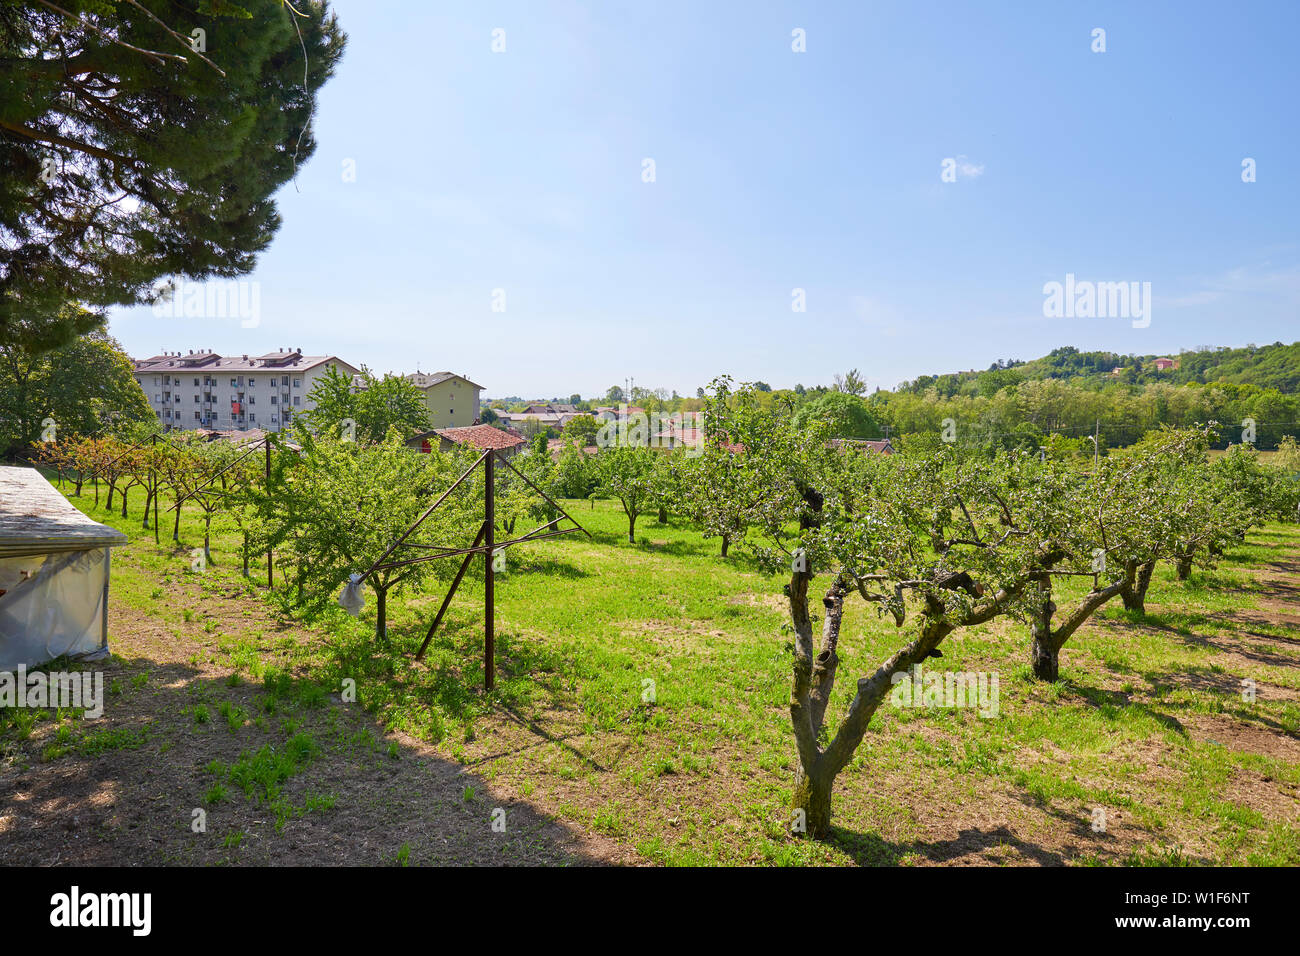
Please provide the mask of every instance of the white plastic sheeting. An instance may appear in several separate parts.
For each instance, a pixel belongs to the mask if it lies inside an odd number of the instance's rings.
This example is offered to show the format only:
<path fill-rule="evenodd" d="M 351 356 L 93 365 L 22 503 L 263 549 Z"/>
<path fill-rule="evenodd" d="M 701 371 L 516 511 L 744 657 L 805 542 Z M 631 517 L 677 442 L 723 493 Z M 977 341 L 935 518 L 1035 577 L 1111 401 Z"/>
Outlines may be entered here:
<path fill-rule="evenodd" d="M 357 617 L 364 606 L 364 587 L 363 576 L 359 573 L 352 573 L 347 584 L 345 584 L 337 599 L 339 605 L 345 609 L 351 616 Z"/>
<path fill-rule="evenodd" d="M 11 670 L 20 665 L 35 667 L 64 655 L 82 658 L 106 654 L 106 593 L 109 569 L 109 548 L 127 544 L 127 535 L 93 520 L 75 507 L 34 468 L 0 466 L 0 670 Z"/>
<path fill-rule="evenodd" d="M 14 670 L 19 665 L 38 666 L 63 655 L 81 658 L 95 657 L 106 653 L 104 626 L 106 596 L 110 563 L 109 548 L 48 554 L 0 558 L 0 656 L 0 670 Z"/>

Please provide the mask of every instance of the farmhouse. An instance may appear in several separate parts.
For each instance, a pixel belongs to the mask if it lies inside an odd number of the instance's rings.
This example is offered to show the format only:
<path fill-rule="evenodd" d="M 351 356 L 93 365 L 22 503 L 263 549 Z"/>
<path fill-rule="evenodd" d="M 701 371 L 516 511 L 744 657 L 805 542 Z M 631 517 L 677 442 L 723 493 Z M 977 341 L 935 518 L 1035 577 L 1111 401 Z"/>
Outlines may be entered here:
<path fill-rule="evenodd" d="M 498 450 L 504 458 L 513 457 L 525 443 L 525 439 L 516 433 L 481 424 L 462 427 L 434 429 L 418 433 L 407 439 L 407 446 L 425 453 L 432 453 L 435 441 L 439 451 L 447 451 L 459 445 L 485 450 L 491 448 Z"/>
<path fill-rule="evenodd" d="M 111 548 L 127 544 L 127 536 L 94 521 L 75 508 L 34 468 L 0 467 L 0 670 L 41 665 L 64 655 L 86 659 L 107 654 L 107 606 Z"/>

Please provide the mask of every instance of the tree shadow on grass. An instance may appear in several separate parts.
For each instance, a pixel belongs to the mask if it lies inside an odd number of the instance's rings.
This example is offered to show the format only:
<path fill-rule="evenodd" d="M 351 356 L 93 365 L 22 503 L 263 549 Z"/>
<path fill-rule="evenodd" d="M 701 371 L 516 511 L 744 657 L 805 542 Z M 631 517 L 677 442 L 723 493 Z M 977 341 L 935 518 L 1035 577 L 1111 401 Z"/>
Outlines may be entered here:
<path fill-rule="evenodd" d="M 849 855 L 858 866 L 877 867 L 898 866 L 905 857 L 917 854 L 932 862 L 941 863 L 987 853 L 1002 847 L 1009 847 L 1017 851 L 1024 860 L 1044 866 L 1063 866 L 1068 861 L 1058 853 L 1021 838 L 1004 826 L 986 828 L 974 827 L 963 829 L 954 837 L 946 839 L 891 842 L 873 833 L 864 833 L 834 826 L 827 842 Z"/>
<path fill-rule="evenodd" d="M 1119 691 L 1086 685 L 1068 677 L 1061 679 L 1060 683 L 1066 691 L 1073 694 L 1094 709 L 1111 711 L 1117 713 L 1122 709 L 1138 712 L 1165 728 L 1186 737 L 1186 730 L 1183 724 L 1173 715 L 1146 702 L 1134 702 L 1131 694 Z"/>
<path fill-rule="evenodd" d="M 641 551 L 679 557 L 684 556 L 704 556 L 710 553 L 697 544 L 682 540 L 657 540 L 647 535 L 639 535 L 636 548 Z"/>
<path fill-rule="evenodd" d="M 1300 660 L 1294 656 L 1276 652 L 1258 650 L 1234 637 L 1217 637 L 1199 633 L 1194 629 L 1208 624 L 1219 625 L 1230 623 L 1221 619 L 1195 612 L 1167 611 L 1157 615 L 1146 615 L 1143 624 L 1144 628 L 1159 633 L 1174 635 L 1186 646 L 1212 649 L 1221 653 L 1234 654 L 1260 664 L 1278 667 L 1294 667 L 1300 664 Z"/>
<path fill-rule="evenodd" d="M 548 558 L 532 558 L 513 563 L 508 556 L 507 561 L 508 570 L 497 577 L 499 585 L 508 585 L 510 575 L 526 574 L 575 580 L 590 577 L 592 573 L 565 561 Z"/>
<path fill-rule="evenodd" d="M 362 707 L 344 703 L 318 683 L 277 672 L 261 684 L 147 658 L 113 659 L 94 666 L 105 671 L 105 686 L 117 685 L 98 720 L 42 721 L 25 741 L 5 739 L 11 758 L 0 775 L 0 816 L 7 817 L 5 863 L 23 865 L 379 865 L 401 863 L 447 865 L 590 865 L 627 862 L 628 853 L 611 842 L 576 830 L 459 764 L 390 737 Z"/>

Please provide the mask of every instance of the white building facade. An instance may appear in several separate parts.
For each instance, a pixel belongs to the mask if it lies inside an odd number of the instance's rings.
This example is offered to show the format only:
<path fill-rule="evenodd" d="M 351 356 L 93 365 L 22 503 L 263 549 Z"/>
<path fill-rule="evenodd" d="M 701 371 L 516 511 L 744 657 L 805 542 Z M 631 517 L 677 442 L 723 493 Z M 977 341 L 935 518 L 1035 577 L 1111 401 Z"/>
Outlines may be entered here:
<path fill-rule="evenodd" d="M 258 430 L 283 432 L 292 422 L 295 416 L 311 407 L 308 396 L 314 384 L 332 365 L 349 379 L 360 370 L 334 356 L 305 356 L 300 349 L 285 349 L 264 355 L 224 357 L 209 350 L 167 353 L 135 362 L 134 377 L 142 388 L 165 431 L 203 429 L 226 431 Z"/>

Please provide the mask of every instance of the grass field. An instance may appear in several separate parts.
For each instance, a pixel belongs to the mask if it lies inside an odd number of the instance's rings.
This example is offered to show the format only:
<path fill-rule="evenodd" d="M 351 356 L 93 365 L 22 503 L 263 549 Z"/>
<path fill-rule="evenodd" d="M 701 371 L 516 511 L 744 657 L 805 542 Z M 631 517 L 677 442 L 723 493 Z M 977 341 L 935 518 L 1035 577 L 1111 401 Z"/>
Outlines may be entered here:
<path fill-rule="evenodd" d="M 133 536 L 114 556 L 108 705 L 97 722 L 66 713 L 0 713 L 0 830 L 17 860 L 99 863 L 298 863 L 1001 864 L 1300 864 L 1300 528 L 1276 525 L 1257 532 L 1212 570 L 1178 583 L 1162 565 L 1142 616 L 1110 606 L 1065 646 L 1059 683 L 1045 686 L 1029 676 L 1027 627 L 1008 619 L 953 635 L 934 668 L 994 673 L 999 677 L 999 715 L 984 719 L 975 710 L 880 708 L 854 761 L 836 781 L 833 839 L 819 844 L 790 834 L 789 796 L 795 757 L 787 712 L 791 653 L 781 584 L 679 520 L 639 519 L 637 545 L 627 545 L 623 512 L 610 502 L 564 504 L 593 533 L 512 548 L 497 587 L 498 684 L 492 695 L 483 693 L 481 570 L 468 579 L 423 664 L 411 659 L 444 593 L 439 587 L 390 600 L 390 649 L 373 643 L 373 593 L 359 620 L 334 607 L 310 622 L 295 617 L 289 594 L 265 592 L 265 559 L 243 580 L 234 525 L 220 514 L 214 526 L 214 566 L 192 572 L 189 551 L 203 544 L 200 517 L 187 511 L 178 548 L 141 530 L 138 488 L 127 519 L 73 498 L 83 510 Z M 902 643 L 897 630 L 857 600 L 845 611 L 839 682 L 827 721 L 843 713 L 857 676 L 868 672 Z M 1245 679 L 1255 681 L 1255 701 L 1242 696 Z"/>

